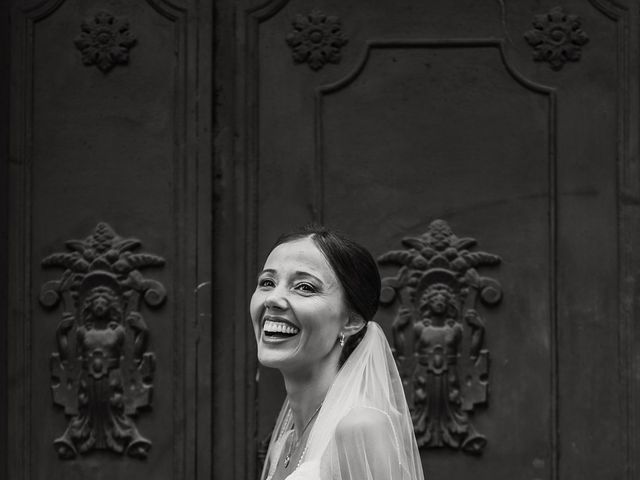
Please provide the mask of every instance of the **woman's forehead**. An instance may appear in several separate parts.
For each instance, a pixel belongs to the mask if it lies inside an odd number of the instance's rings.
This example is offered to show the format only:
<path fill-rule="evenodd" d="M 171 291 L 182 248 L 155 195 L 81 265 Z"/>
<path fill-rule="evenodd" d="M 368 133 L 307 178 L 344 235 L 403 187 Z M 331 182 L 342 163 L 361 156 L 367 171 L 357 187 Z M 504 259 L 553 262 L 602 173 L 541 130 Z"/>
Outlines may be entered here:
<path fill-rule="evenodd" d="M 311 273 L 317 276 L 321 274 L 325 280 L 335 279 L 335 274 L 323 253 L 315 244 L 311 238 L 308 237 L 281 244 L 275 247 L 269 255 L 264 266 L 264 270 L 274 270 L 280 272 L 306 272 Z"/>

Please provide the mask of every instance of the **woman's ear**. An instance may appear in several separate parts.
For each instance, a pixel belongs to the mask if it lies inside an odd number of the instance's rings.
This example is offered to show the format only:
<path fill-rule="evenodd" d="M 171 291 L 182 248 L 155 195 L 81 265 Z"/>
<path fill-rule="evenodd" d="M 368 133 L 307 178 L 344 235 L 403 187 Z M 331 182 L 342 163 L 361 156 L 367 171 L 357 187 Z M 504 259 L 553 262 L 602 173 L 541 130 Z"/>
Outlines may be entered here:
<path fill-rule="evenodd" d="M 343 332 L 346 337 L 350 337 L 356 334 L 364 327 L 366 323 L 364 319 L 360 314 L 356 313 L 350 313 L 347 322 L 343 328 Z"/>

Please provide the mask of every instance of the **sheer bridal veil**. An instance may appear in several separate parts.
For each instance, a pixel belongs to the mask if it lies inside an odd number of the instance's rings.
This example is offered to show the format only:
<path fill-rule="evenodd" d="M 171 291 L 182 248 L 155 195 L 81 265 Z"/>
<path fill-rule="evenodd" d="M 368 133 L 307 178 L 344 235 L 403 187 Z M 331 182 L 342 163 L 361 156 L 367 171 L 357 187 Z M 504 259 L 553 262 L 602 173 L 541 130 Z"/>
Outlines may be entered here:
<path fill-rule="evenodd" d="M 364 338 L 341 368 L 328 392 L 309 435 L 306 451 L 298 468 L 287 479 L 294 480 L 375 480 L 381 479 L 406 480 L 424 480 L 422 466 L 400 377 L 388 343 L 381 328 L 376 322 L 370 321 Z M 278 418 L 267 455 L 267 462 L 261 478 L 267 480 L 273 473 L 283 445 L 279 440 L 293 427 L 289 404 L 285 402 Z"/>

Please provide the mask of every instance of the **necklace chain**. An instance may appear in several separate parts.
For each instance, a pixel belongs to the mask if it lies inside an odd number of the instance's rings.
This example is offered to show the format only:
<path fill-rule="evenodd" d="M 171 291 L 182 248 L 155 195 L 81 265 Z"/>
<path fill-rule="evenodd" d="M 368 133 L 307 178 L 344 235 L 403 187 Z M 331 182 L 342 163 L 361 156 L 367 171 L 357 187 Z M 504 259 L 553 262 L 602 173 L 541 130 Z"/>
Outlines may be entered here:
<path fill-rule="evenodd" d="M 284 467 L 288 468 L 291 458 L 292 453 L 296 451 L 299 447 L 302 440 L 307 429 L 313 420 L 319 412 L 322 406 L 323 402 L 321 402 L 304 426 L 294 446 L 294 442 L 289 442 L 289 447 L 286 456 L 284 460 Z M 300 460 L 302 460 L 302 456 L 306 453 L 306 445 L 305 450 L 301 456 Z M 298 462 L 299 467 L 300 462 Z"/>

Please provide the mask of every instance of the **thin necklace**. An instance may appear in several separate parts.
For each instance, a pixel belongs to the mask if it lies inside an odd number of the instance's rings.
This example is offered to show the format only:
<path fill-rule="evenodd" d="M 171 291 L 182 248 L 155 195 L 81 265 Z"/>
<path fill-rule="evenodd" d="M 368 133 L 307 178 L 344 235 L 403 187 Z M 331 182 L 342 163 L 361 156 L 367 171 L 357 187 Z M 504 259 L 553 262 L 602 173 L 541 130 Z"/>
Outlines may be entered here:
<path fill-rule="evenodd" d="M 284 467 L 288 468 L 291 458 L 292 453 L 296 451 L 299 447 L 302 439 L 307 429 L 313 420 L 319 412 L 322 406 L 323 402 L 322 401 L 315 411 L 306 423 L 299 436 L 297 441 L 295 443 L 295 447 L 293 447 L 293 442 L 290 443 L 287 454 L 284 460 Z"/>

